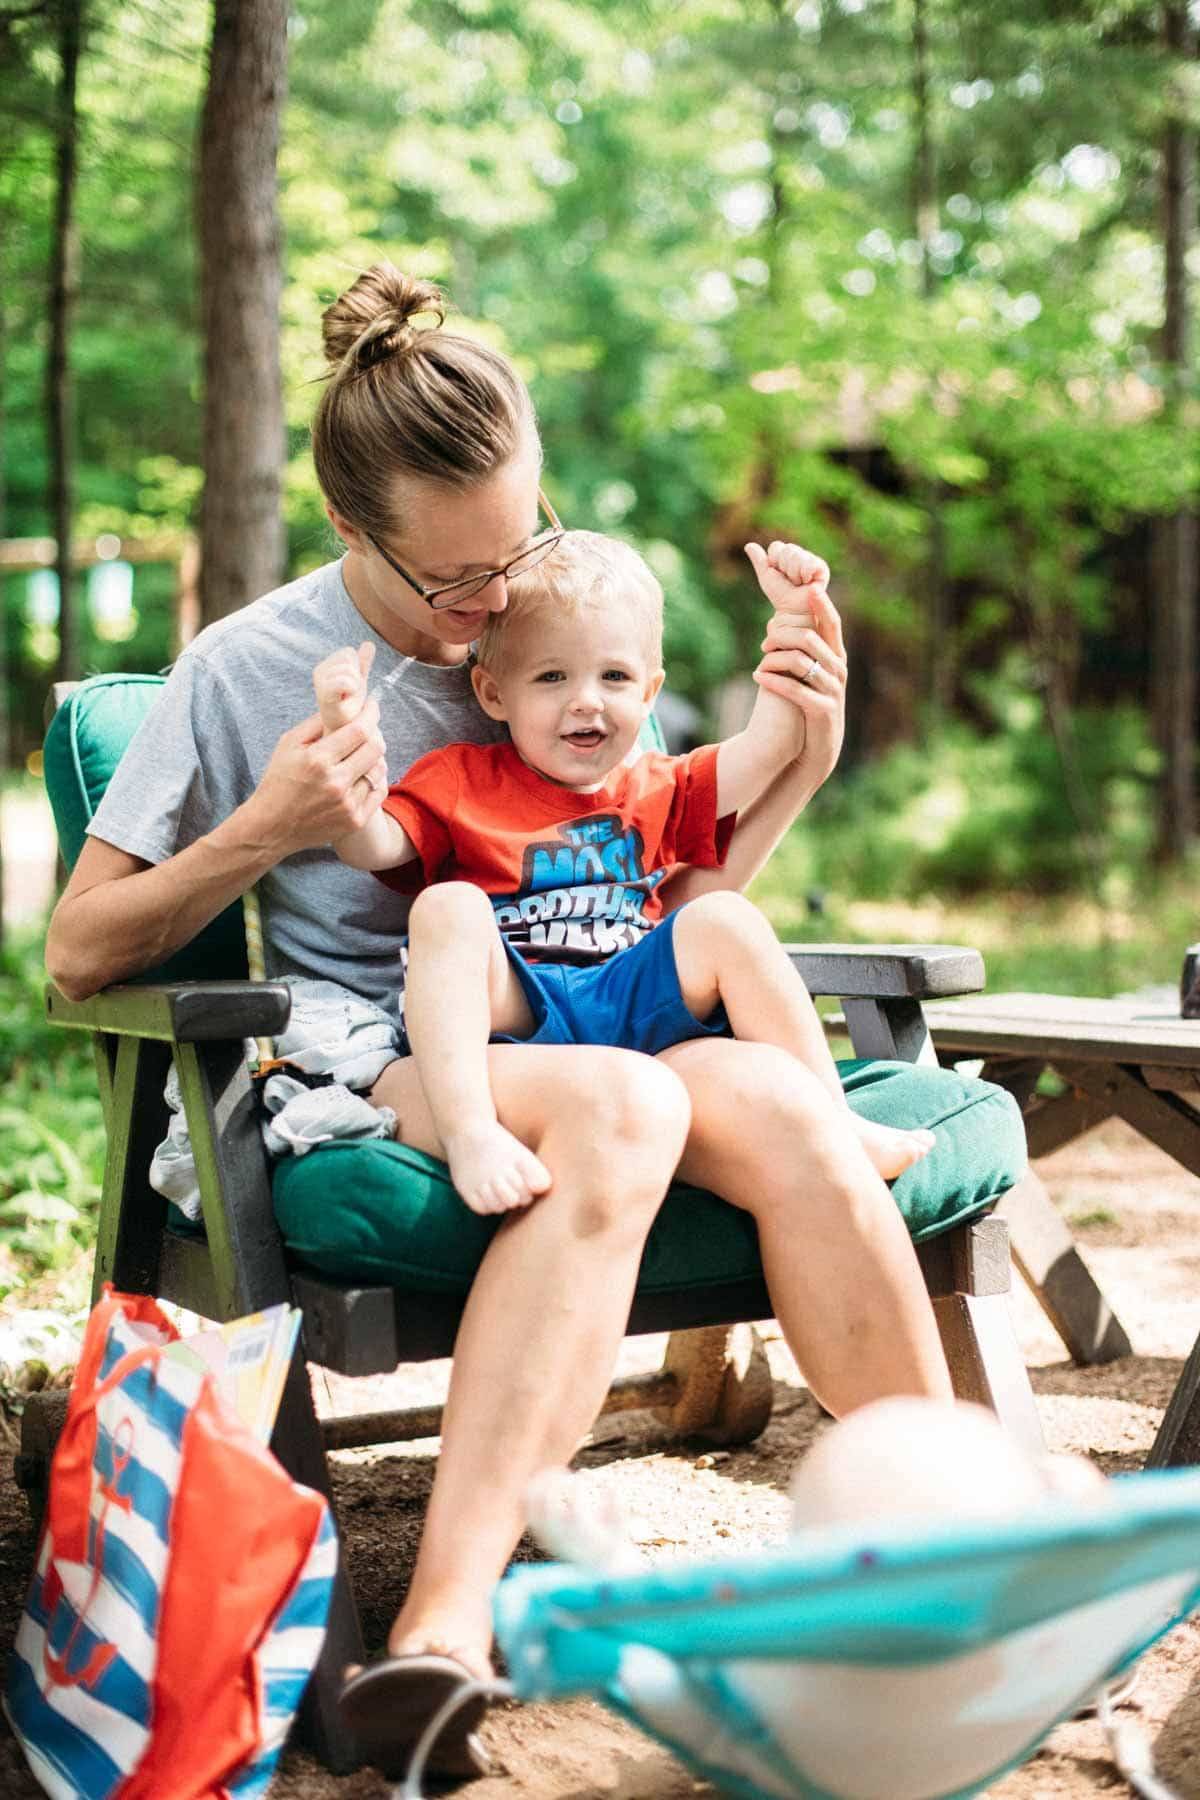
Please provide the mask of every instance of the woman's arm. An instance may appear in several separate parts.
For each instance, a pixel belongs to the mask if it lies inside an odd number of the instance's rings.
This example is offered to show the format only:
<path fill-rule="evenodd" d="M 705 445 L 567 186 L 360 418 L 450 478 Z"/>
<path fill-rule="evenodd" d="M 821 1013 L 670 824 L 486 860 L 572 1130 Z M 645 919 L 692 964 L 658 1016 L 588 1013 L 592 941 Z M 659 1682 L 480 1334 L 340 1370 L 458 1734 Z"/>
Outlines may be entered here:
<path fill-rule="evenodd" d="M 357 829 L 380 805 L 388 783 L 374 702 L 369 709 L 335 734 L 323 737 L 316 716 L 282 735 L 256 791 L 212 831 L 159 864 L 150 864 L 98 838 L 89 838 L 51 919 L 46 946 L 47 972 L 68 998 L 80 1001 L 111 983 L 153 967 L 183 945 L 284 857 Z"/>

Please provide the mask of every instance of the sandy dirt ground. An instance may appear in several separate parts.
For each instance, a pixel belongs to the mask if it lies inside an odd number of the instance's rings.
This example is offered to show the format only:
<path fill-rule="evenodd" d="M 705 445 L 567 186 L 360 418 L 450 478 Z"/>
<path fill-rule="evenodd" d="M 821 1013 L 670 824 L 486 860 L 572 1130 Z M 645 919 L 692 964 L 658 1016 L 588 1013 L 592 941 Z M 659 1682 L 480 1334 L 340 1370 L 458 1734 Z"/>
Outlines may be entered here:
<path fill-rule="evenodd" d="M 1200 1323 L 1200 1184 L 1124 1127 L 1110 1124 L 1038 1165 L 1133 1342 L 1135 1354 L 1101 1369 L 1076 1369 L 1026 1291 L 1014 1294 L 1014 1314 L 1050 1447 L 1086 1453 L 1108 1474 L 1140 1467 Z M 765 1546 L 782 1540 L 787 1524 L 786 1488 L 791 1468 L 823 1422 L 775 1328 L 767 1325 L 776 1392 L 772 1421 L 758 1444 L 715 1461 L 699 1447 L 663 1443 L 635 1416 L 604 1419 L 576 1462 L 587 1481 L 618 1496 L 648 1561 Z M 595 1703 L 498 1708 L 484 1727 L 496 1772 L 466 1789 L 472 1800 L 672 1800 L 712 1791 L 646 1738 Z M 337 1481 L 344 1534 L 370 1645 L 378 1647 L 403 1593 L 432 1476 L 434 1442 L 339 1455 Z M 1187 1624 L 1146 1655 L 1130 1711 L 1152 1743 L 1158 1772 L 1182 1800 L 1200 1800 L 1200 1626 Z M 1109 1759 L 1103 1731 L 1093 1718 L 1062 1725 L 1030 1763 L 989 1790 L 996 1800 L 1068 1800 L 1128 1790 Z M 370 1382 L 346 1383 L 315 1377 L 321 1405 L 335 1411 L 426 1403 L 445 1385 L 445 1365 L 425 1365 Z M 0 1478 L 0 1643 L 10 1643 L 33 1550 L 22 1500 L 5 1470 Z M 336 1780 L 298 1749 L 288 1754 L 271 1792 L 279 1800 L 372 1800 L 387 1795 L 387 1784 L 369 1769 Z M 0 1794 L 7 1800 L 34 1800 L 39 1792 L 0 1723 Z M 627 1367 L 652 1367 L 662 1344 L 645 1338 L 625 1345 Z"/>

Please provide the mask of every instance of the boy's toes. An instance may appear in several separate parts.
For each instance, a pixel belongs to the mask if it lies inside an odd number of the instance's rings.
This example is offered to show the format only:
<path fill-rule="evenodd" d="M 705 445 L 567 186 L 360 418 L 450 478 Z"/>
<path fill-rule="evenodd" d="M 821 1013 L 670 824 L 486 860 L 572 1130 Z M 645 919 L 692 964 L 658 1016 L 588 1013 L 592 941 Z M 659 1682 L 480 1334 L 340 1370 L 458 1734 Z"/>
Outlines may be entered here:
<path fill-rule="evenodd" d="M 489 1190 L 492 1200 L 491 1210 L 501 1212 L 512 1210 L 522 1204 L 519 1183 L 506 1175 L 495 1177 L 489 1185 Z"/>
<path fill-rule="evenodd" d="M 544 1164 L 531 1152 L 527 1152 L 521 1166 L 521 1176 L 530 1198 L 545 1193 L 552 1184 L 551 1174 Z"/>
<path fill-rule="evenodd" d="M 903 1159 L 903 1166 L 907 1167 L 926 1156 L 933 1147 L 933 1140 L 917 1132 L 902 1134 L 895 1147 L 897 1155 Z"/>
<path fill-rule="evenodd" d="M 532 1197 L 523 1169 L 515 1166 L 497 1175 L 492 1184 L 497 1201 L 496 1210 L 505 1211 L 517 1210 L 528 1205 Z"/>
<path fill-rule="evenodd" d="M 904 1130 L 880 1125 L 873 1122 L 859 1120 L 856 1125 L 860 1139 L 878 1173 L 888 1180 L 893 1179 L 929 1153 L 936 1141 L 933 1133 L 923 1129 Z"/>

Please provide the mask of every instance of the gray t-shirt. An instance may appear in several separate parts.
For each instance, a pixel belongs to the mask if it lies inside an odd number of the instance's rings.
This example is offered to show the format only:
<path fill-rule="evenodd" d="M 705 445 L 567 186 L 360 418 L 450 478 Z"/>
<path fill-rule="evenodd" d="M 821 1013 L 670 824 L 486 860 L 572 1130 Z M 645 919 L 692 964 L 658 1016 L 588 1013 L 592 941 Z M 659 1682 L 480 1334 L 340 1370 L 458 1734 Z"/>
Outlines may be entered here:
<path fill-rule="evenodd" d="M 281 734 L 314 712 L 312 670 L 331 650 L 372 639 L 377 650 L 369 685 L 379 700 L 390 780 L 397 781 L 417 758 L 452 741 L 496 742 L 506 734 L 475 703 L 467 664 L 439 668 L 401 655 L 367 625 L 348 595 L 340 561 L 325 565 L 205 629 L 182 654 L 150 712 L 127 749 L 90 826 L 90 834 L 150 863 L 160 863 L 216 827 L 247 799 L 259 782 Z M 258 885 L 265 919 L 267 975 L 295 974 L 333 980 L 394 1012 L 399 979 L 398 954 L 410 903 L 368 873 L 345 867 L 328 846 L 295 853 L 266 874 Z"/>

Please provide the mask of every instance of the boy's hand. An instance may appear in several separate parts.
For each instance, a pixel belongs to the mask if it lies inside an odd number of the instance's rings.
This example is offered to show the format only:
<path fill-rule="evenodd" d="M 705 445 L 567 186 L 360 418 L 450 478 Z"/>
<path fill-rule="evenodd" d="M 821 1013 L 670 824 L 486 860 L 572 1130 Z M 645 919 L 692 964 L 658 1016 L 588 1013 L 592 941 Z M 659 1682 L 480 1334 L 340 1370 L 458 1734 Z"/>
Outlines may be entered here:
<path fill-rule="evenodd" d="M 356 650 L 348 647 L 335 652 L 321 662 L 314 671 L 313 680 L 318 712 L 325 732 L 333 732 L 357 718 L 362 710 L 367 694 L 367 676 L 374 660 L 375 646 L 365 640 Z"/>
<path fill-rule="evenodd" d="M 822 559 L 794 544 L 774 542 L 765 550 L 755 542 L 745 546 L 762 590 L 775 609 L 762 645 L 764 655 L 753 677 L 761 689 L 788 701 L 799 710 L 801 729 L 797 752 L 818 786 L 835 766 L 844 736 L 847 660 L 840 618 L 827 593 L 828 566 Z"/>
<path fill-rule="evenodd" d="M 786 615 L 798 624 L 812 626 L 814 622 L 813 598 L 826 597 L 830 571 L 824 560 L 798 545 L 774 541 L 765 550 L 757 543 L 748 543 L 745 547 L 762 591 L 778 614 Z"/>

